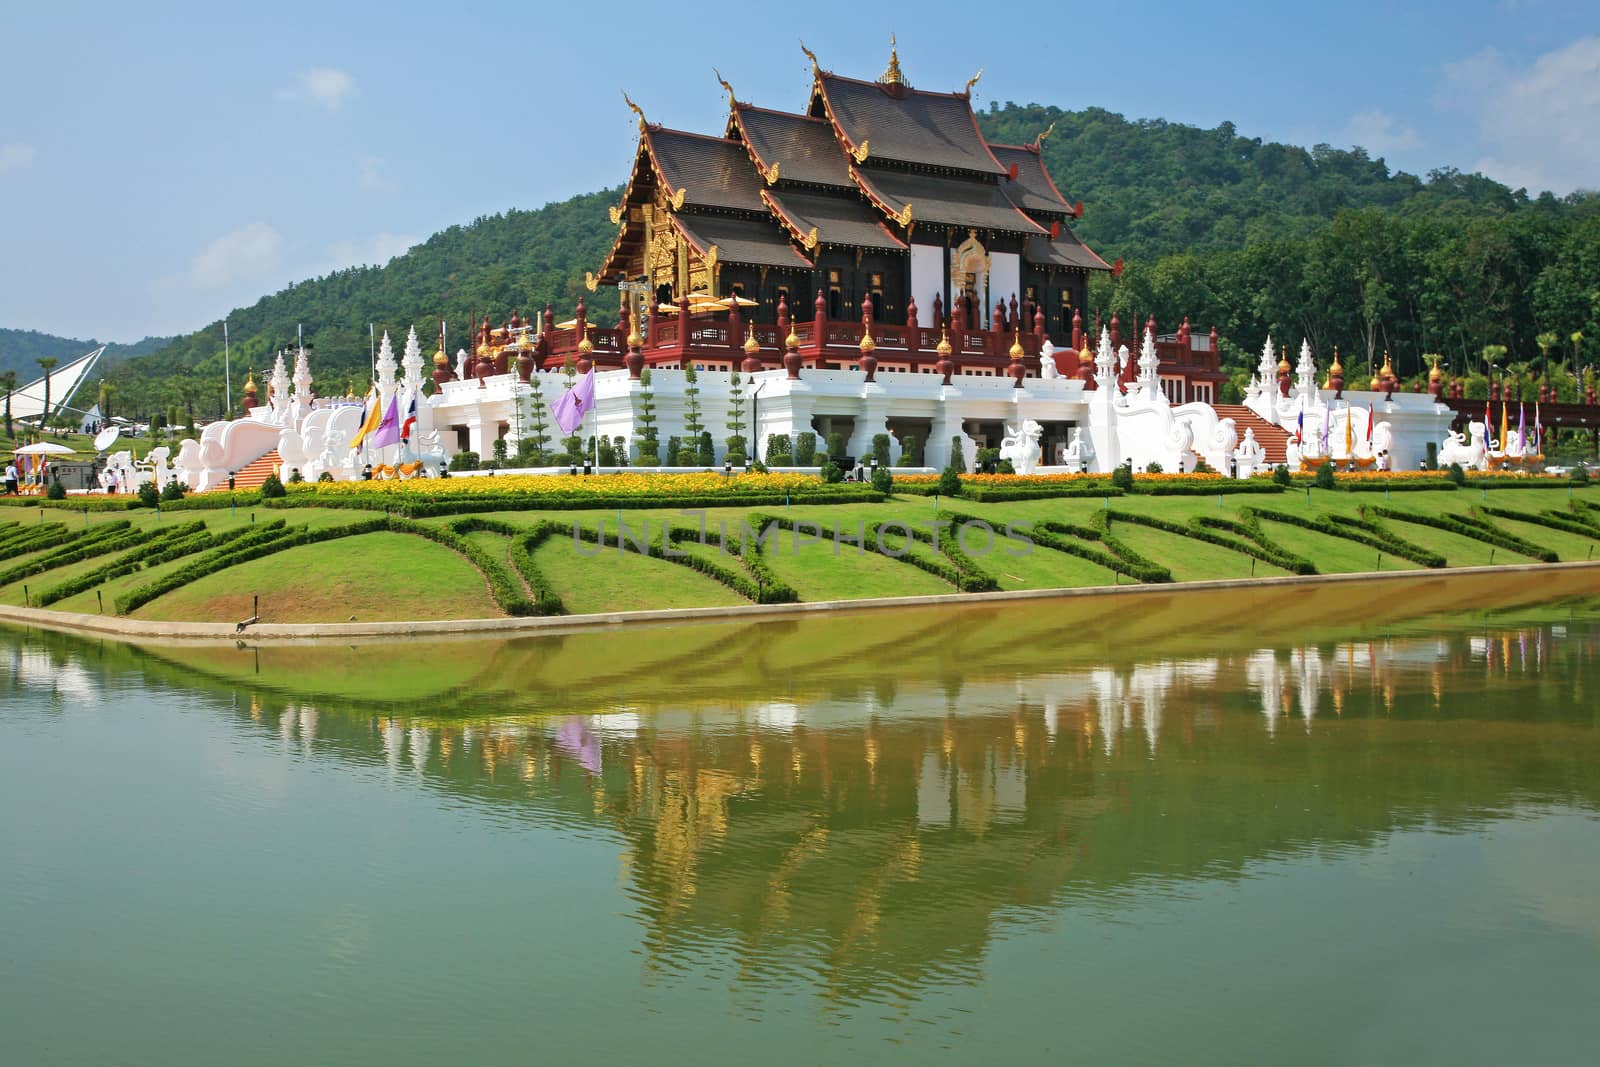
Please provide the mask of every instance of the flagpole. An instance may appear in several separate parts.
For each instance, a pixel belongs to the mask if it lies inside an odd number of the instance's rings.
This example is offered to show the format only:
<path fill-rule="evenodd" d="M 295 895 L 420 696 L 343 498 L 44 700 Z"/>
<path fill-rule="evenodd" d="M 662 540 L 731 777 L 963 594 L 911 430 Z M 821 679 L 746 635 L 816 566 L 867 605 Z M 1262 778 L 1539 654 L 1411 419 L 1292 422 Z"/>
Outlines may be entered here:
<path fill-rule="evenodd" d="M 370 376 L 375 383 L 376 377 L 375 352 L 375 324 L 369 322 L 369 342 L 370 364 Z"/>

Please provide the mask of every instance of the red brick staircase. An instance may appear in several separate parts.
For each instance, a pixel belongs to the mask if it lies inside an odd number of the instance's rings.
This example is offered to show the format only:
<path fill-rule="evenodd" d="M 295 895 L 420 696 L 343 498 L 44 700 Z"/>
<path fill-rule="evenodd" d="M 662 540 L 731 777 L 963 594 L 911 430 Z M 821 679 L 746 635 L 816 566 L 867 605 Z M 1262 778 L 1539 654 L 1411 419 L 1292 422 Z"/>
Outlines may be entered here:
<path fill-rule="evenodd" d="M 281 465 L 282 460 L 278 451 L 274 449 L 235 472 L 233 476 L 235 489 L 242 490 L 259 488 L 265 481 Z M 226 489 L 228 484 L 225 482 L 217 488 Z"/>
<path fill-rule="evenodd" d="M 1287 446 L 1291 435 L 1280 427 L 1263 419 L 1248 407 L 1243 405 L 1214 404 L 1218 418 L 1234 418 L 1238 435 L 1241 440 L 1247 428 L 1252 429 L 1256 440 L 1265 450 L 1267 464 L 1276 466 L 1287 462 Z"/>

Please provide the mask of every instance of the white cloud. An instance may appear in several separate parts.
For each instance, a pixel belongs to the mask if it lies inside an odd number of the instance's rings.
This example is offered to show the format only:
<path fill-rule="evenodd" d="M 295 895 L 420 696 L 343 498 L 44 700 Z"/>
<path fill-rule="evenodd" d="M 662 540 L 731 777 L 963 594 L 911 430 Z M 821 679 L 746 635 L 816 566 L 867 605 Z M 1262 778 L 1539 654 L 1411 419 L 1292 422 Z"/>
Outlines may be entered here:
<path fill-rule="evenodd" d="M 1475 168 L 1516 187 L 1564 192 L 1580 187 L 1594 188 L 1600 176 L 1600 72 L 1600 36 L 1589 36 L 1538 57 L 1528 66 L 1516 66 L 1495 48 L 1447 66 L 1439 102 L 1445 108 L 1464 110 L 1473 119 L 1485 151 Z"/>
<path fill-rule="evenodd" d="M 33 162 L 36 154 L 35 149 L 30 145 L 18 142 L 0 145 L 0 174 L 15 170 L 19 170 L 28 166 Z"/>
<path fill-rule="evenodd" d="M 1338 142 L 1365 148 L 1371 156 L 1382 156 L 1392 153 L 1409 151 L 1421 147 L 1422 143 L 1415 129 L 1400 122 L 1381 108 L 1372 107 L 1360 111 L 1347 122 Z"/>
<path fill-rule="evenodd" d="M 348 72 L 334 68 L 317 67 L 309 69 L 299 74 L 292 85 L 279 91 L 278 98 L 282 100 L 312 103 L 334 112 L 355 89 L 354 79 Z"/>
<path fill-rule="evenodd" d="M 281 260 L 284 238 L 268 224 L 257 222 L 232 231 L 214 240 L 193 257 L 188 278 L 195 287 L 211 289 L 232 285 L 237 282 L 258 279 L 276 270 Z"/>
<path fill-rule="evenodd" d="M 396 257 L 403 254 L 422 240 L 418 237 L 383 231 L 366 240 L 337 242 L 329 247 L 330 269 L 342 269 L 347 267 L 368 265 L 383 266 Z"/>

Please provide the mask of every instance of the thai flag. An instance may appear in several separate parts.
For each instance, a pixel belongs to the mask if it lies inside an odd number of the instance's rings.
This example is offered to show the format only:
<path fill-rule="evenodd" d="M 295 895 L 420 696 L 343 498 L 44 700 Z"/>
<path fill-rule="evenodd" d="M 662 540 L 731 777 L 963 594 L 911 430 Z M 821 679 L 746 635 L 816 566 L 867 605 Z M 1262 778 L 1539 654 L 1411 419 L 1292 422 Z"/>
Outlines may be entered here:
<path fill-rule="evenodd" d="M 1295 440 L 1297 445 L 1303 444 L 1304 416 L 1304 409 L 1302 408 L 1299 413 L 1297 421 L 1297 428 L 1295 436 Z"/>
<path fill-rule="evenodd" d="M 416 392 L 412 393 L 406 414 L 402 422 L 401 435 L 403 439 L 409 440 L 411 431 L 417 420 L 417 407 Z"/>

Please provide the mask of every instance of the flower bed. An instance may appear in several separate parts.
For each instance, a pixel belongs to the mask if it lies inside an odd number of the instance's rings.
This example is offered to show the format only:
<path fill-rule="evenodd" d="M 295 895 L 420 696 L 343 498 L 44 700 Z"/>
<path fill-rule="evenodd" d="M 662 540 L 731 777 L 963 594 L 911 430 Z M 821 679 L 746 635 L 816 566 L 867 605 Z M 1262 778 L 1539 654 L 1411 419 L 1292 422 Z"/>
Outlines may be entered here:
<path fill-rule="evenodd" d="M 815 476 L 785 473 L 721 475 L 711 471 L 680 474 L 617 474 L 578 476 L 509 475 L 504 477 L 296 484 L 288 486 L 286 497 L 269 506 L 381 509 L 415 517 L 492 510 L 554 510 L 623 507 L 676 507 L 772 505 L 786 502 L 833 503 L 882 501 L 883 494 L 864 484 L 830 484 Z"/>

